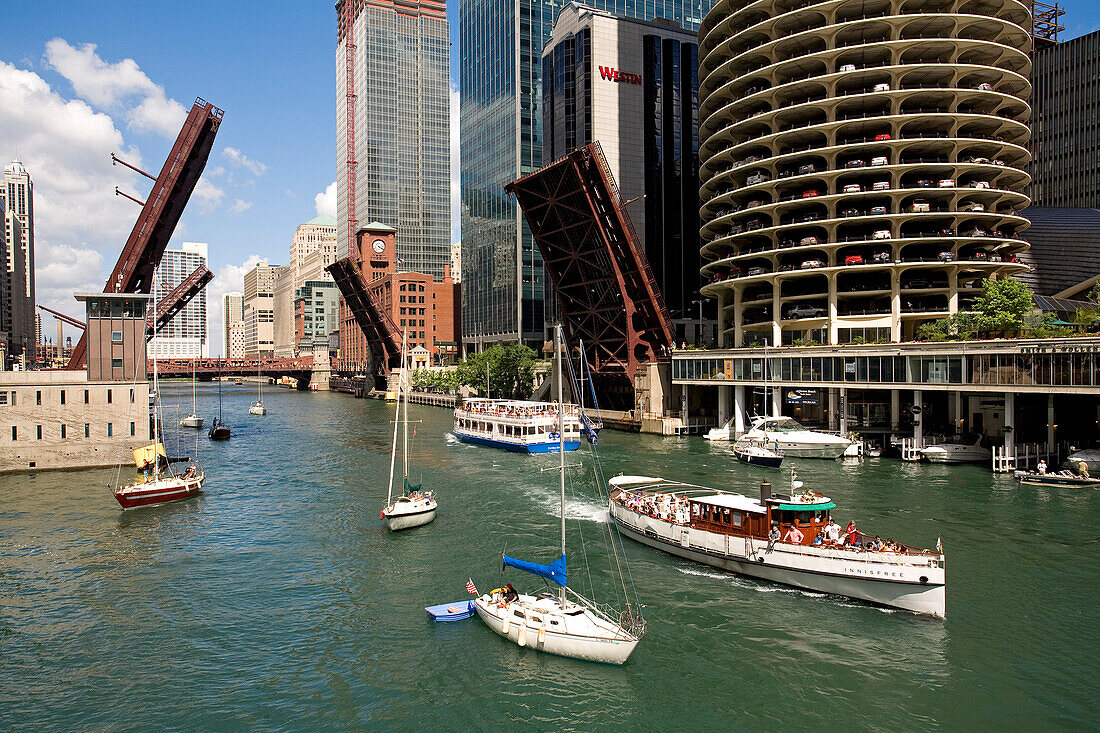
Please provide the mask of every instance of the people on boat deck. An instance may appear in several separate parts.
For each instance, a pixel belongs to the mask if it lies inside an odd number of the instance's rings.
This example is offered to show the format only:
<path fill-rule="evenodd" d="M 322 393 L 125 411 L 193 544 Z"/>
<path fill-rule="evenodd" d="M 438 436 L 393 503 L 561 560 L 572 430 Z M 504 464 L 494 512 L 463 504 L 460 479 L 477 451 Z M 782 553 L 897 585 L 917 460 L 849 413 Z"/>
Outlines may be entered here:
<path fill-rule="evenodd" d="M 781 533 L 779 527 L 777 523 L 773 522 L 768 537 L 769 542 L 775 542 L 779 541 L 781 537 Z"/>
<path fill-rule="evenodd" d="M 840 526 L 831 517 L 825 528 L 825 539 L 827 539 L 829 543 L 834 544 L 839 543 L 841 532 Z"/>
<path fill-rule="evenodd" d="M 796 525 L 792 524 L 783 539 L 785 542 L 789 542 L 797 544 L 801 544 L 804 538 L 804 534 L 799 529 Z"/>
<path fill-rule="evenodd" d="M 820 546 L 824 544 L 825 540 L 825 530 L 819 530 L 813 541 L 813 545 Z"/>
<path fill-rule="evenodd" d="M 1047 472 L 1047 465 L 1045 461 L 1041 459 L 1037 465 L 1037 470 L 1040 475 L 1045 475 Z"/>
<path fill-rule="evenodd" d="M 519 596 L 518 592 L 513 587 L 509 582 L 505 587 L 505 591 L 502 596 L 503 603 L 510 603 L 518 600 Z"/>
<path fill-rule="evenodd" d="M 847 545 L 851 547 L 860 547 L 859 536 L 854 520 L 851 519 L 845 530 Z"/>

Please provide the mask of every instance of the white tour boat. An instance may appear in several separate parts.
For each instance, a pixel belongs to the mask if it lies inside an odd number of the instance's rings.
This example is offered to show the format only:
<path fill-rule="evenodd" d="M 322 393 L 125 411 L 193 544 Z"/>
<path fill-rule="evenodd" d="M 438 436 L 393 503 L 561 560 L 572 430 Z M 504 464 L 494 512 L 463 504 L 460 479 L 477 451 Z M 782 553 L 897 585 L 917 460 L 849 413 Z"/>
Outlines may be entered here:
<path fill-rule="evenodd" d="M 473 601 L 478 616 L 496 633 L 523 647 L 567 657 L 620 665 L 627 660 L 645 633 L 645 622 L 638 610 L 629 606 L 614 620 L 608 607 L 602 608 L 568 588 L 565 523 L 565 447 L 561 444 L 559 472 L 561 527 L 560 557 L 545 565 L 503 556 L 503 564 L 544 578 L 556 584 L 556 592 L 548 591 L 531 595 L 518 593 L 509 585 L 480 596 Z M 555 332 L 555 356 L 558 374 L 558 397 L 561 402 L 561 333 L 559 325 Z M 565 415 L 558 414 L 558 442 L 564 445 Z M 471 581 L 468 588 L 476 592 Z"/>
<path fill-rule="evenodd" d="M 559 437 L 559 412 L 557 403 L 479 398 L 466 398 L 454 411 L 452 432 L 460 441 L 504 449 L 514 452 L 551 453 L 561 450 L 572 451 L 579 447 L 582 428 L 579 407 L 569 404 L 564 406 L 564 435 Z"/>
<path fill-rule="evenodd" d="M 392 532 L 428 524 L 435 519 L 437 504 L 430 491 L 424 492 L 421 484 L 412 485 L 409 480 L 408 411 L 409 373 L 407 350 L 407 331 L 403 335 L 401 355 L 401 375 L 398 381 L 393 439 L 386 506 L 380 511 L 380 518 Z M 393 483 L 397 450 L 399 426 L 403 428 L 403 488 L 400 496 L 393 498 Z"/>
<path fill-rule="evenodd" d="M 853 441 L 840 436 L 808 429 L 790 417 L 753 417 L 751 429 L 739 438 L 739 442 L 752 443 L 769 446 L 785 457 L 835 459 L 843 455 Z"/>
<path fill-rule="evenodd" d="M 992 460 L 992 451 L 981 446 L 981 436 L 977 436 L 971 443 L 948 441 L 923 448 L 921 454 L 925 460 L 935 463 L 947 463 L 951 464 L 983 462 Z"/>
<path fill-rule="evenodd" d="M 678 556 L 751 577 L 763 579 L 813 591 L 839 595 L 939 618 L 945 618 L 945 561 L 943 553 L 894 544 L 888 549 L 878 549 L 877 538 L 853 530 L 840 542 L 813 544 L 818 533 L 826 530 L 834 503 L 818 493 L 773 494 L 769 483 L 761 483 L 760 498 L 652 477 L 620 476 L 611 479 L 610 514 L 622 533 L 644 544 Z M 792 492 L 800 491 L 801 482 L 792 482 Z"/>

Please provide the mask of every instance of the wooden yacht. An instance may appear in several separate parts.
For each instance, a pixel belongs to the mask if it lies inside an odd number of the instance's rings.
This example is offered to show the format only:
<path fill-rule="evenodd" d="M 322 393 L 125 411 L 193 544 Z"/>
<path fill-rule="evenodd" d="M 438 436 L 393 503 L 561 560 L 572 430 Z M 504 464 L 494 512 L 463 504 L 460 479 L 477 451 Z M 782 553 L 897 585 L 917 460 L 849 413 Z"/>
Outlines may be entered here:
<path fill-rule="evenodd" d="M 815 544 L 815 537 L 828 526 L 834 503 L 826 496 L 801 489 L 801 482 L 792 481 L 792 494 L 774 494 L 770 483 L 761 483 L 760 498 L 652 477 L 621 476 L 610 479 L 610 516 L 622 532 L 636 541 L 675 555 L 748 576 L 815 591 L 839 595 L 939 618 L 945 618 L 945 559 L 943 553 L 892 543 L 881 547 L 877 538 L 854 530 L 841 541 Z"/>

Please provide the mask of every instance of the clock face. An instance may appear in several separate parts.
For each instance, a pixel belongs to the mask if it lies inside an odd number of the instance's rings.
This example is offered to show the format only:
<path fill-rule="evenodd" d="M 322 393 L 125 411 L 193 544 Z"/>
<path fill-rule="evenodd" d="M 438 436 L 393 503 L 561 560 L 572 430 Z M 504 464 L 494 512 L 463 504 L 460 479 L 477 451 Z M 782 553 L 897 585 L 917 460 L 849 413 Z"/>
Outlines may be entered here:
<path fill-rule="evenodd" d="M 375 253 L 381 253 L 385 251 L 386 245 L 385 241 L 379 239 L 373 240 L 372 247 Z"/>

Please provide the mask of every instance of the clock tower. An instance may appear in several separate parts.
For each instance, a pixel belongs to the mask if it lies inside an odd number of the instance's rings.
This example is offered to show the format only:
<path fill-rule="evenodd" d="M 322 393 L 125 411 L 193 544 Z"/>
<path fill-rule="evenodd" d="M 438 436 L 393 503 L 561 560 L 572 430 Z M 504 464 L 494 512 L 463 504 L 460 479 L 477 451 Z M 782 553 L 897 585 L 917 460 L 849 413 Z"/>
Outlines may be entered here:
<path fill-rule="evenodd" d="M 388 274 L 396 273 L 396 230 L 379 222 L 373 222 L 359 228 L 357 232 L 357 255 L 364 278 L 368 282 L 373 282 Z"/>

